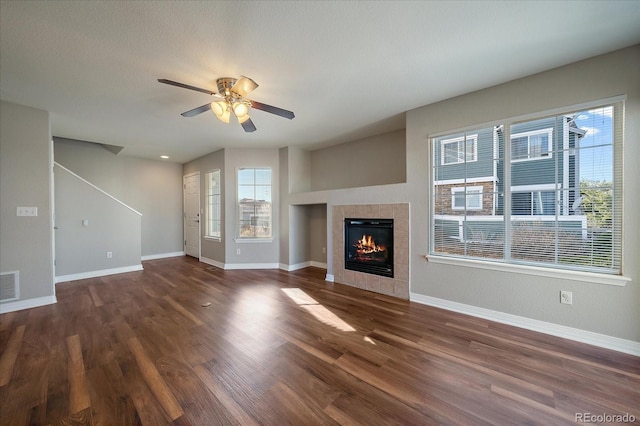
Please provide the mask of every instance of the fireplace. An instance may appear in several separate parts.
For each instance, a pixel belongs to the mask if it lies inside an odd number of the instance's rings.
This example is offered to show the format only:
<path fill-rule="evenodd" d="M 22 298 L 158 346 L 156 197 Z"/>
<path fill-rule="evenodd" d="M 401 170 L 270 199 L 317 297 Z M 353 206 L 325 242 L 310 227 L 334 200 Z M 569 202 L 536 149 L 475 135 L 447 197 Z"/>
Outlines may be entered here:
<path fill-rule="evenodd" d="M 345 242 L 345 269 L 394 278 L 393 246 L 394 239 L 393 230 L 393 219 L 361 219 L 345 218 L 344 222 Z"/>

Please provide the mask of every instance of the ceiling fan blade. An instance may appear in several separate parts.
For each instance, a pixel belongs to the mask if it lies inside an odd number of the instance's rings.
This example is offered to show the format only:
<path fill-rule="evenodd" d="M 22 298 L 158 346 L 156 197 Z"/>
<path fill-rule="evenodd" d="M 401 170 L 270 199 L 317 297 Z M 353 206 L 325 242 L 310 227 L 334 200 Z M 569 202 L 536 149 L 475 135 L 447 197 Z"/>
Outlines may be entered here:
<path fill-rule="evenodd" d="M 289 119 L 293 119 L 295 116 L 293 112 L 277 107 L 265 104 L 255 101 L 251 100 L 251 106 L 254 108 L 283 117 Z"/>
<path fill-rule="evenodd" d="M 240 124 L 241 125 L 245 132 L 252 132 L 256 131 L 256 128 L 254 124 L 250 118 Z"/>
<path fill-rule="evenodd" d="M 209 110 L 211 110 L 211 103 L 208 103 L 201 106 L 185 112 L 181 114 L 184 117 L 192 117 L 196 115 L 200 114 Z"/>
<path fill-rule="evenodd" d="M 216 93 L 212 91 L 205 89 L 200 88 L 182 83 L 176 82 L 171 80 L 163 79 L 158 79 L 158 82 L 179 87 L 196 91 L 204 93 L 211 95 L 215 95 Z"/>
<path fill-rule="evenodd" d="M 243 76 L 241 76 L 235 83 L 231 89 L 232 92 L 236 93 L 242 97 L 247 96 L 245 95 L 254 90 L 258 87 L 258 84 L 250 78 Z"/>

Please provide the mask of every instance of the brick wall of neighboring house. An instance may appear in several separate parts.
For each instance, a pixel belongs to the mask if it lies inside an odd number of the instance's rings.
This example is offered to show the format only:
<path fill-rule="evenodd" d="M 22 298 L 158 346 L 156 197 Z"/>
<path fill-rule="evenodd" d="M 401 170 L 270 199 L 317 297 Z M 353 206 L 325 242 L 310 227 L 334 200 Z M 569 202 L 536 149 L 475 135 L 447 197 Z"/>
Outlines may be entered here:
<path fill-rule="evenodd" d="M 465 210 L 452 210 L 452 188 L 464 187 L 464 184 L 445 184 L 443 185 L 436 185 L 435 208 L 435 214 L 440 215 L 459 215 L 461 216 L 465 214 Z M 470 183 L 466 185 L 470 187 L 477 186 L 483 186 L 483 208 L 480 210 L 466 210 L 466 216 L 477 215 L 493 215 L 494 185 L 493 181 L 484 181 L 486 182 Z"/>

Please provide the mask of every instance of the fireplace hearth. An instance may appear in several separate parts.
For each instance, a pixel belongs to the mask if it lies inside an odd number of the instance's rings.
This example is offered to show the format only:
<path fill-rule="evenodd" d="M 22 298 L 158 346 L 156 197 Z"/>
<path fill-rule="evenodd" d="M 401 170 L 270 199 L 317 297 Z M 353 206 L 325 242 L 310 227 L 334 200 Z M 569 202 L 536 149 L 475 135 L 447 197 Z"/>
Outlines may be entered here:
<path fill-rule="evenodd" d="M 394 241 L 393 228 L 393 219 L 368 219 L 346 218 L 344 222 L 345 242 L 345 269 L 388 277 L 394 277 L 393 245 Z"/>

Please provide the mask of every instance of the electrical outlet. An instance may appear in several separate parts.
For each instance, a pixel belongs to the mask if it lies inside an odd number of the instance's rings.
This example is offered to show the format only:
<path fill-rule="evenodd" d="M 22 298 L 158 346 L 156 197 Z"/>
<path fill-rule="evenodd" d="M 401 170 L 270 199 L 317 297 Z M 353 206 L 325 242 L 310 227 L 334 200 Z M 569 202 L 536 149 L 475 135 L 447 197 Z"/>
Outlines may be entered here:
<path fill-rule="evenodd" d="M 236 254 L 239 255 L 241 254 L 241 249 L 237 248 L 239 249 L 236 249 Z"/>
<path fill-rule="evenodd" d="M 326 247 L 322 247 L 322 253 L 325 254 L 326 254 Z"/>
<path fill-rule="evenodd" d="M 107 251 L 106 254 L 107 259 L 111 259 L 113 257 L 113 253 L 111 251 Z"/>
<path fill-rule="evenodd" d="M 560 303 L 565 304 L 572 305 L 572 292 L 568 291 L 560 291 Z"/>

